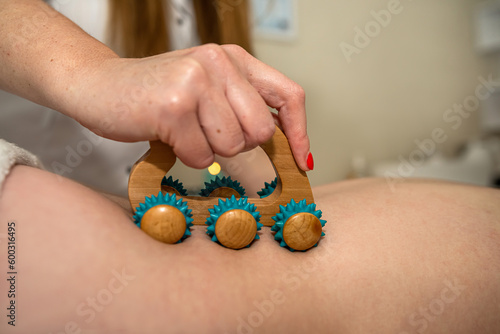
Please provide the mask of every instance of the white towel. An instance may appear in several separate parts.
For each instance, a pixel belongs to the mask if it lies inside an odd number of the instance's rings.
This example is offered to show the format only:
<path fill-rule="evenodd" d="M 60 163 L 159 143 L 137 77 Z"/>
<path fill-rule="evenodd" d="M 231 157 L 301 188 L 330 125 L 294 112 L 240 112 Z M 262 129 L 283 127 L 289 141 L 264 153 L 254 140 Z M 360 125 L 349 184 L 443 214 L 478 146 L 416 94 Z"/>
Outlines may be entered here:
<path fill-rule="evenodd" d="M 13 166 L 18 165 L 25 165 L 34 167 L 39 168 L 43 168 L 41 163 L 37 157 L 31 153 L 17 146 L 2 139 L 0 139 L 0 191 L 2 190 L 3 183 Z"/>

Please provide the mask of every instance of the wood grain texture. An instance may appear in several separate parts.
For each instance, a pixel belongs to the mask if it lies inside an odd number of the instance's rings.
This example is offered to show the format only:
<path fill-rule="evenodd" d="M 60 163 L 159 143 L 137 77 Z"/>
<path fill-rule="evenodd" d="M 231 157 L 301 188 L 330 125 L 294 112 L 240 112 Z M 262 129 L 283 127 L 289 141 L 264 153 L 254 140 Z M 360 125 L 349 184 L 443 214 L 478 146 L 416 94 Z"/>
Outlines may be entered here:
<path fill-rule="evenodd" d="M 321 237 L 322 230 L 322 226 L 319 218 L 310 213 L 305 212 L 301 212 L 295 214 L 289 218 L 283 228 L 283 238 L 288 246 L 296 250 L 305 250 L 311 248 L 318 242 Z"/>
<path fill-rule="evenodd" d="M 219 242 L 226 247 L 234 249 L 240 249 L 250 244 L 255 238 L 257 231 L 257 223 L 254 217 L 247 211 L 239 209 L 231 210 L 224 213 L 219 217 L 215 226 L 215 234 Z"/>
<path fill-rule="evenodd" d="M 241 196 L 235 189 L 228 187 L 220 187 L 215 189 L 210 193 L 209 197 L 215 197 L 230 198 L 233 194 L 235 197 L 236 198 L 240 198 Z"/>
<path fill-rule="evenodd" d="M 149 209 L 143 216 L 141 220 L 141 229 L 145 231 L 149 235 L 155 239 L 168 244 L 173 244 L 180 240 L 184 234 L 186 229 L 186 220 L 182 212 L 173 206 L 167 205 L 158 205 Z"/>
<path fill-rule="evenodd" d="M 168 193 L 172 194 L 176 194 L 177 197 L 181 196 L 180 195 L 179 191 L 173 187 L 166 185 L 162 185 L 161 188 L 162 193 L 164 194 Z"/>
<path fill-rule="evenodd" d="M 292 198 L 296 201 L 306 199 L 307 205 L 314 202 L 312 191 L 306 173 L 299 168 L 294 159 L 287 139 L 281 130 L 277 126 L 274 136 L 267 142 L 260 146 L 270 159 L 278 177 L 277 187 L 273 193 L 264 198 L 248 198 L 248 202 L 253 203 L 262 216 L 260 222 L 266 226 L 273 226 L 272 216 L 279 212 L 279 205 L 286 205 Z M 130 203 L 134 211 L 144 201 L 146 196 L 157 195 L 161 188 L 161 180 L 176 162 L 176 156 L 168 145 L 158 141 L 150 142 L 150 149 L 133 167 L 130 174 L 128 190 Z M 193 224 L 203 225 L 209 215 L 208 209 L 217 204 L 219 197 L 180 196 L 186 201 L 193 214 Z"/>

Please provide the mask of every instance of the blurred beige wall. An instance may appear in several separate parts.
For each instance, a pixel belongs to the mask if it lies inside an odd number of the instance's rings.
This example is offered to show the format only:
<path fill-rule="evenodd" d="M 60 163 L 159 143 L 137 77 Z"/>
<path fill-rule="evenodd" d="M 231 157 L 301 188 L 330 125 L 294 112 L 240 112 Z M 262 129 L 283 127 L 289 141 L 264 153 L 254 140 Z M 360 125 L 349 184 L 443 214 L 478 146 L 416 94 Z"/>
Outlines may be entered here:
<path fill-rule="evenodd" d="M 447 138 L 439 147 L 448 152 L 452 152 L 467 139 L 478 134 L 478 112 L 474 111 L 458 126 L 458 121 L 449 121 L 455 114 L 448 114 L 448 121 L 443 119 L 446 110 L 474 95 L 479 76 L 486 78 L 493 68 L 474 49 L 473 10 L 477 0 L 401 0 L 396 7 L 397 1 L 383 0 L 298 0 L 298 37 L 290 42 L 278 42 L 259 38 L 255 40 L 256 56 L 284 73 L 305 88 L 307 99 L 308 127 L 316 168 L 309 175 L 312 184 L 316 185 L 344 179 L 351 169 L 352 155 L 362 155 L 371 163 L 407 155 L 416 148 L 415 140 L 429 139 L 434 128 L 442 128 Z M 354 52 L 349 63 L 340 47 L 343 42 L 355 46 L 356 26 L 365 31 L 365 26 L 375 29 L 373 12 L 390 9 L 399 14 L 392 14 L 390 22 L 377 33 L 373 30 L 369 45 Z"/>

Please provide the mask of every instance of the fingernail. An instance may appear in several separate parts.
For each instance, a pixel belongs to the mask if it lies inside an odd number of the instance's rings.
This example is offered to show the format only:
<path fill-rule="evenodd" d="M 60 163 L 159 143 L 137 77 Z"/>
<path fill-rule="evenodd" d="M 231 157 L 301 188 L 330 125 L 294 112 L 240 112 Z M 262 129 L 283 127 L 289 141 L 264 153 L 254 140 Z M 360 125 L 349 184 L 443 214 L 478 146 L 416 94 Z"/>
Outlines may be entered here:
<path fill-rule="evenodd" d="M 314 168 L 314 162 L 312 154 L 311 155 L 310 151 L 307 157 L 307 167 L 310 169 L 308 170 L 313 170 Z"/>

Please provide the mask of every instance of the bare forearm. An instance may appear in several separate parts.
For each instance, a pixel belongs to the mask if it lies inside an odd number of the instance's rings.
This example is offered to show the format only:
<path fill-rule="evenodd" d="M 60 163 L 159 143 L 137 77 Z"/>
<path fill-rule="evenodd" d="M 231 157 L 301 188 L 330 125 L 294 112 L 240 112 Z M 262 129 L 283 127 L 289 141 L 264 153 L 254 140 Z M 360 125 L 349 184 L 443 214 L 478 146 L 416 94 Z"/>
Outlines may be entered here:
<path fill-rule="evenodd" d="M 9 91 L 38 103 L 55 109 L 70 115 L 73 109 L 72 104 L 78 92 L 76 88 L 85 77 L 86 72 L 90 71 L 98 64 L 105 59 L 117 57 L 115 53 L 107 47 L 87 34 L 76 25 L 40 0 L 0 0 L 0 64 L 0 88 Z"/>
<path fill-rule="evenodd" d="M 215 154 L 226 157 L 231 157 L 242 151 L 251 149 L 267 141 L 274 134 L 275 124 L 267 105 L 278 110 L 278 117 L 288 138 L 296 161 L 303 170 L 309 170 L 309 141 L 306 130 L 305 97 L 303 89 L 281 73 L 254 58 L 239 46 L 211 44 L 139 59 L 121 59 L 106 46 L 91 37 L 70 21 L 39 0 L 0 0 L 0 88 L 4 89 L 66 114 L 101 136 L 120 141 L 160 140 L 172 146 L 178 158 L 190 167 L 203 168 L 212 164 Z"/>

